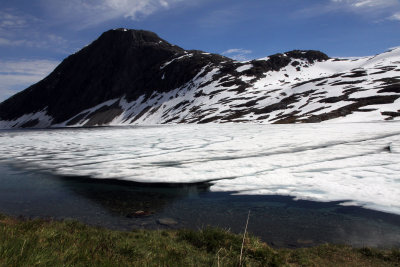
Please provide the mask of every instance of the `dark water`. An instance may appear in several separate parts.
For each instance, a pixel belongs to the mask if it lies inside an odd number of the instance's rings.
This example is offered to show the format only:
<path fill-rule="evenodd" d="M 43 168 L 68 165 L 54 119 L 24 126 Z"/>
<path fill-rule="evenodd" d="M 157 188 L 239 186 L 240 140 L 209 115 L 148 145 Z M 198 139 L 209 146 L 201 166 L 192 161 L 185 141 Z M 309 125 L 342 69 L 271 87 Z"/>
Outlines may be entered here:
<path fill-rule="evenodd" d="M 2 163 L 0 167 L 0 213 L 33 218 L 40 217 L 62 219 L 72 218 L 89 224 L 102 226 L 113 229 L 128 230 L 139 228 L 151 229 L 188 228 L 196 229 L 211 225 L 230 229 L 238 234 L 243 231 L 249 209 L 251 212 L 248 230 L 271 245 L 278 247 L 292 247 L 309 246 L 326 242 L 362 246 L 389 247 L 400 247 L 400 216 L 356 207 L 343 207 L 334 202 L 324 203 L 309 201 L 295 201 L 291 197 L 279 196 L 236 196 L 229 193 L 211 193 L 207 184 L 183 185 L 172 187 L 138 184 L 113 180 L 98 180 L 81 177 L 63 177 L 34 171 L 24 170 Z M 178 223 L 174 225 L 161 225 L 158 220 L 163 218 L 170 218 Z M 142 217 L 129 216 L 138 211 L 144 211 L 150 215 Z"/>

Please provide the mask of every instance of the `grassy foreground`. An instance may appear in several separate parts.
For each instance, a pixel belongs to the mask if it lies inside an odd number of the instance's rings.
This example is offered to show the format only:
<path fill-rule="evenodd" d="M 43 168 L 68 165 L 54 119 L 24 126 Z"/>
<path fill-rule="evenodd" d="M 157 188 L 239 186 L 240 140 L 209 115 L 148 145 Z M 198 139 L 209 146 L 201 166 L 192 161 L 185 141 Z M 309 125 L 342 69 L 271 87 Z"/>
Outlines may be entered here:
<path fill-rule="evenodd" d="M 200 231 L 182 230 L 175 231 L 155 230 L 137 230 L 130 232 L 113 231 L 108 229 L 92 227 L 73 221 L 66 221 L 62 222 L 38 220 L 22 220 L 0 215 L 0 266 L 239 266 L 239 261 L 243 237 L 221 229 L 209 228 Z M 400 266 L 400 250 L 385 251 L 367 248 L 357 249 L 346 246 L 323 245 L 316 247 L 291 250 L 287 249 L 273 249 L 254 237 L 246 237 L 241 262 L 241 266 Z"/>

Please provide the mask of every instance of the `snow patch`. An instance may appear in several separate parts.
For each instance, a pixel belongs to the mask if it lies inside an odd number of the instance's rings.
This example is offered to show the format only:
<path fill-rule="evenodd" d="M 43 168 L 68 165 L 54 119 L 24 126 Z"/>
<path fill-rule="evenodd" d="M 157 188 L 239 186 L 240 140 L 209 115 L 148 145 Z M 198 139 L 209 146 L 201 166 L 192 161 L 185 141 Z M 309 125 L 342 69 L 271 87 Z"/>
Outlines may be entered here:
<path fill-rule="evenodd" d="M 36 128 L 46 128 L 50 126 L 53 120 L 53 118 L 47 114 L 47 107 L 41 111 L 24 115 L 14 120 L 8 121 L 0 121 L 0 129 L 4 129 L 19 128 L 23 127 Z"/>
<path fill-rule="evenodd" d="M 250 69 L 254 66 L 251 64 L 247 64 L 242 66 L 241 66 L 236 69 L 236 72 L 240 72 L 239 73 Z"/>

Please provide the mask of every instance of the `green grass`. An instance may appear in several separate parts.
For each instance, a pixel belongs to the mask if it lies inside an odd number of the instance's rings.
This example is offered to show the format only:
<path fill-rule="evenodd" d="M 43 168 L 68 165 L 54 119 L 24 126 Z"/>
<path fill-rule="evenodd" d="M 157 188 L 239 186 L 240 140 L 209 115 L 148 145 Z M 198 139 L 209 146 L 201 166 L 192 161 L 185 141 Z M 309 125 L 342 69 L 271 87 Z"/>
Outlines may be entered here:
<path fill-rule="evenodd" d="M 214 228 L 206 228 L 200 231 L 184 230 L 171 231 L 161 230 L 136 230 L 129 232 L 114 231 L 102 228 L 92 227 L 73 221 L 22 220 L 0 215 L 0 266 L 239 266 L 240 251 L 242 243 L 242 236 L 233 234 L 226 230 Z M 246 237 L 242 262 L 242 266 L 400 266 L 400 250 L 382 250 L 367 248 L 357 249 L 347 246 L 325 245 L 316 247 L 291 250 L 287 249 L 273 249 L 255 237 Z"/>

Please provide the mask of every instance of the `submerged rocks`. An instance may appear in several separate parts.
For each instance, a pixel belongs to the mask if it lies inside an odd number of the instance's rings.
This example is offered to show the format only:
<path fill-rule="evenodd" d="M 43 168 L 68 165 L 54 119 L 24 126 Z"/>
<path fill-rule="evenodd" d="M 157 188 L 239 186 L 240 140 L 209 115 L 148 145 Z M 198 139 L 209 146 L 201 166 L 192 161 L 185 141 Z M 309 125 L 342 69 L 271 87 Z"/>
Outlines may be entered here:
<path fill-rule="evenodd" d="M 125 216 L 128 218 L 136 218 L 138 219 L 143 218 L 147 218 L 155 214 L 153 213 L 155 212 L 149 211 L 138 210 Z M 178 221 L 172 218 L 167 217 L 163 217 L 163 218 L 156 219 L 156 220 L 152 222 L 161 225 L 171 227 L 177 225 L 178 225 Z"/>
<path fill-rule="evenodd" d="M 146 211 L 140 210 L 135 212 L 134 212 L 127 215 L 126 217 L 129 218 L 135 218 L 148 217 L 154 214 L 154 212 L 150 211 Z"/>
<path fill-rule="evenodd" d="M 157 220 L 157 223 L 161 225 L 168 226 L 174 226 L 178 224 L 179 223 L 175 220 L 171 218 L 161 218 Z"/>

